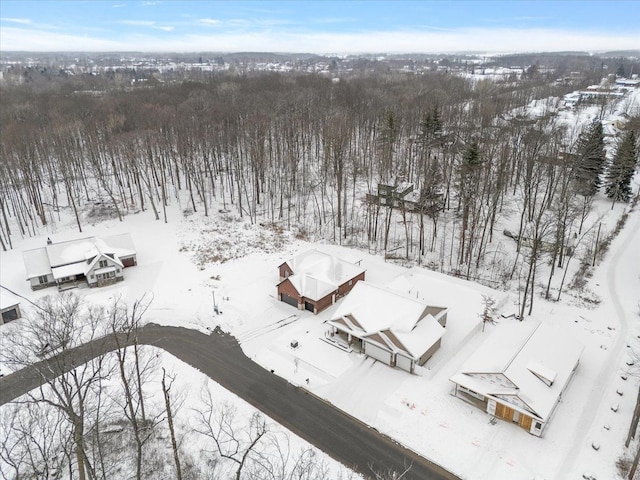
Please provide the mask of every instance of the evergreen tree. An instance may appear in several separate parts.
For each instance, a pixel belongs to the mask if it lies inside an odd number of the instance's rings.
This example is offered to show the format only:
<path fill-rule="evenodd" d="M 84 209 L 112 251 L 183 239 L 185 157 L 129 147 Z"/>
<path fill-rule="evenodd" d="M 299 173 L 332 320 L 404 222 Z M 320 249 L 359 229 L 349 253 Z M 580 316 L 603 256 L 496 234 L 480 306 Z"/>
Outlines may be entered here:
<path fill-rule="evenodd" d="M 462 178 L 465 179 L 469 177 L 473 172 L 477 171 L 479 166 L 483 163 L 480 155 L 480 151 L 478 143 L 474 139 L 467 147 L 463 153 L 462 160 L 460 167 L 460 173 Z"/>
<path fill-rule="evenodd" d="M 434 212 L 442 209 L 442 196 L 443 198 L 442 188 L 443 178 L 441 166 L 436 157 L 434 157 L 431 162 L 429 162 L 427 171 L 425 173 L 423 186 L 420 191 L 419 204 L 423 212 L 430 216 Z"/>
<path fill-rule="evenodd" d="M 420 121 L 421 133 L 421 140 L 424 146 L 427 146 L 431 144 L 433 140 L 438 139 L 442 134 L 442 123 L 438 106 L 434 105 L 433 109 L 425 113 L 421 122 Z"/>
<path fill-rule="evenodd" d="M 607 197 L 614 201 L 628 201 L 631 195 L 631 182 L 635 169 L 638 157 L 636 143 L 636 137 L 633 131 L 629 130 L 618 145 L 612 162 L 609 168 L 605 181 L 605 189 Z"/>
<path fill-rule="evenodd" d="M 575 180 L 578 193 L 585 196 L 592 196 L 598 191 L 601 185 L 601 175 L 603 171 L 605 163 L 604 137 L 602 123 L 597 120 L 584 127 L 579 137 L 576 146 Z"/>

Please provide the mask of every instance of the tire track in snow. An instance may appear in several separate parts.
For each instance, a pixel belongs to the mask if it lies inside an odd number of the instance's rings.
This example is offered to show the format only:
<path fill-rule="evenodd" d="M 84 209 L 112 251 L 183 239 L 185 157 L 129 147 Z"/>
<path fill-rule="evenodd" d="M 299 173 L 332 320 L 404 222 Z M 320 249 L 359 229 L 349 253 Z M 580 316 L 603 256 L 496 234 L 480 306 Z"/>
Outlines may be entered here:
<path fill-rule="evenodd" d="M 608 266 L 606 276 L 609 298 L 619 323 L 617 340 L 611 349 L 607 359 L 600 367 L 600 372 L 594 380 L 588 396 L 589 400 L 586 404 L 578 422 L 578 427 L 573 437 L 577 439 L 565 457 L 566 459 L 558 473 L 558 478 L 569 478 L 569 474 L 589 439 L 594 424 L 597 419 L 599 409 L 603 407 L 603 398 L 606 392 L 610 391 L 616 378 L 615 374 L 616 368 L 625 352 L 625 347 L 629 332 L 629 316 L 632 312 L 626 312 L 618 291 L 617 286 L 619 280 L 616 273 L 622 270 L 626 263 L 625 256 L 632 248 L 640 244 L 640 213 L 632 210 L 627 220 L 627 227 L 622 230 L 622 234 L 627 236 L 617 248 Z M 613 245 L 617 244 L 614 239 Z"/>

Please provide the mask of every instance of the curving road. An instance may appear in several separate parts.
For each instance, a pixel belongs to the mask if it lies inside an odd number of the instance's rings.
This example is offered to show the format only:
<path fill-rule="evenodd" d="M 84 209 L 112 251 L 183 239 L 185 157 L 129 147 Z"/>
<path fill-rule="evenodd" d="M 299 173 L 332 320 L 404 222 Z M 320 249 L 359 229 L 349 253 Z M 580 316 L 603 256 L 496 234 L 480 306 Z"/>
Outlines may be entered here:
<path fill-rule="evenodd" d="M 409 464 L 412 468 L 403 479 L 420 480 L 446 480 L 459 479 L 454 475 L 402 446 L 351 416 L 277 376 L 268 372 L 245 356 L 235 338 L 218 331 L 209 336 L 194 330 L 149 324 L 137 332 L 138 343 L 159 347 L 197 369 L 338 461 L 366 477 L 371 477 L 373 471 L 404 471 Z M 43 376 L 52 377 L 83 363 L 96 356 L 115 350 L 116 345 L 113 337 L 105 337 L 67 351 L 55 361 L 43 361 L 0 379 L 0 406 L 37 387 L 44 381 Z"/>
<path fill-rule="evenodd" d="M 612 245 L 612 256 L 609 262 L 606 273 L 606 283 L 608 291 L 608 296 L 618 321 L 618 331 L 616 341 L 610 348 L 606 360 L 601 364 L 599 373 L 593 383 L 588 395 L 589 401 L 580 416 L 574 438 L 579 439 L 586 439 L 597 418 L 598 410 L 602 408 L 605 393 L 612 391 L 617 377 L 613 374 L 625 353 L 625 345 L 628 341 L 630 324 L 633 313 L 625 304 L 632 306 L 636 298 L 623 298 L 627 295 L 637 293 L 627 288 L 621 288 L 621 284 L 628 282 L 633 283 L 638 272 L 634 259 L 633 254 L 640 244 L 640 212 L 631 210 L 627 223 L 620 236 Z M 583 441 L 575 441 L 572 446 L 559 470 L 559 478 L 568 478 L 569 473 L 579 459 L 579 455 L 584 446 Z"/>

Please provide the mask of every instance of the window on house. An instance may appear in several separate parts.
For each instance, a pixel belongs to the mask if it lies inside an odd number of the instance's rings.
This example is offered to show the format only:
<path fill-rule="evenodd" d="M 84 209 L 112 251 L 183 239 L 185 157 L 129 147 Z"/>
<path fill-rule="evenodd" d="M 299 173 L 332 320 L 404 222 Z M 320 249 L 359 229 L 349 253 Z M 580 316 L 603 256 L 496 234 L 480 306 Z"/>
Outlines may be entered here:
<path fill-rule="evenodd" d="M 349 286 L 352 286 L 353 282 L 353 280 L 350 280 L 349 282 Z"/>
<path fill-rule="evenodd" d="M 48 280 L 46 275 L 42 275 L 44 276 L 39 276 L 38 279 L 40 284 L 48 283 Z"/>
<path fill-rule="evenodd" d="M 99 268 L 106 268 L 108 265 L 108 261 L 106 260 L 100 260 L 99 263 Z"/>
<path fill-rule="evenodd" d="M 535 428 L 538 430 L 540 430 L 542 428 L 542 424 L 540 422 L 536 422 L 535 424 Z"/>
<path fill-rule="evenodd" d="M 98 281 L 99 280 L 104 280 L 115 277 L 115 272 L 113 271 L 104 273 L 100 274 L 97 274 Z"/>

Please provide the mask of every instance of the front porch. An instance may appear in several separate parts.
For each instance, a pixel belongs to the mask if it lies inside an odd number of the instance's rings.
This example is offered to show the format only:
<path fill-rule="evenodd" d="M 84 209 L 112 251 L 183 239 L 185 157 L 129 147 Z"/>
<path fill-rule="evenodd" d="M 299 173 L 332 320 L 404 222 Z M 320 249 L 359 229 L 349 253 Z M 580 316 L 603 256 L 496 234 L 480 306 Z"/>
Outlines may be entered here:
<path fill-rule="evenodd" d="M 352 335 L 339 329 L 333 326 L 329 331 L 325 332 L 325 338 L 329 341 L 346 346 L 351 351 L 355 351 L 361 354 L 364 350 L 363 343 L 362 339 Z"/>
<path fill-rule="evenodd" d="M 456 384 L 453 391 L 450 393 L 454 396 L 479 409 L 485 412 L 487 412 L 488 401 L 487 398 L 480 395 L 461 386 Z"/>

